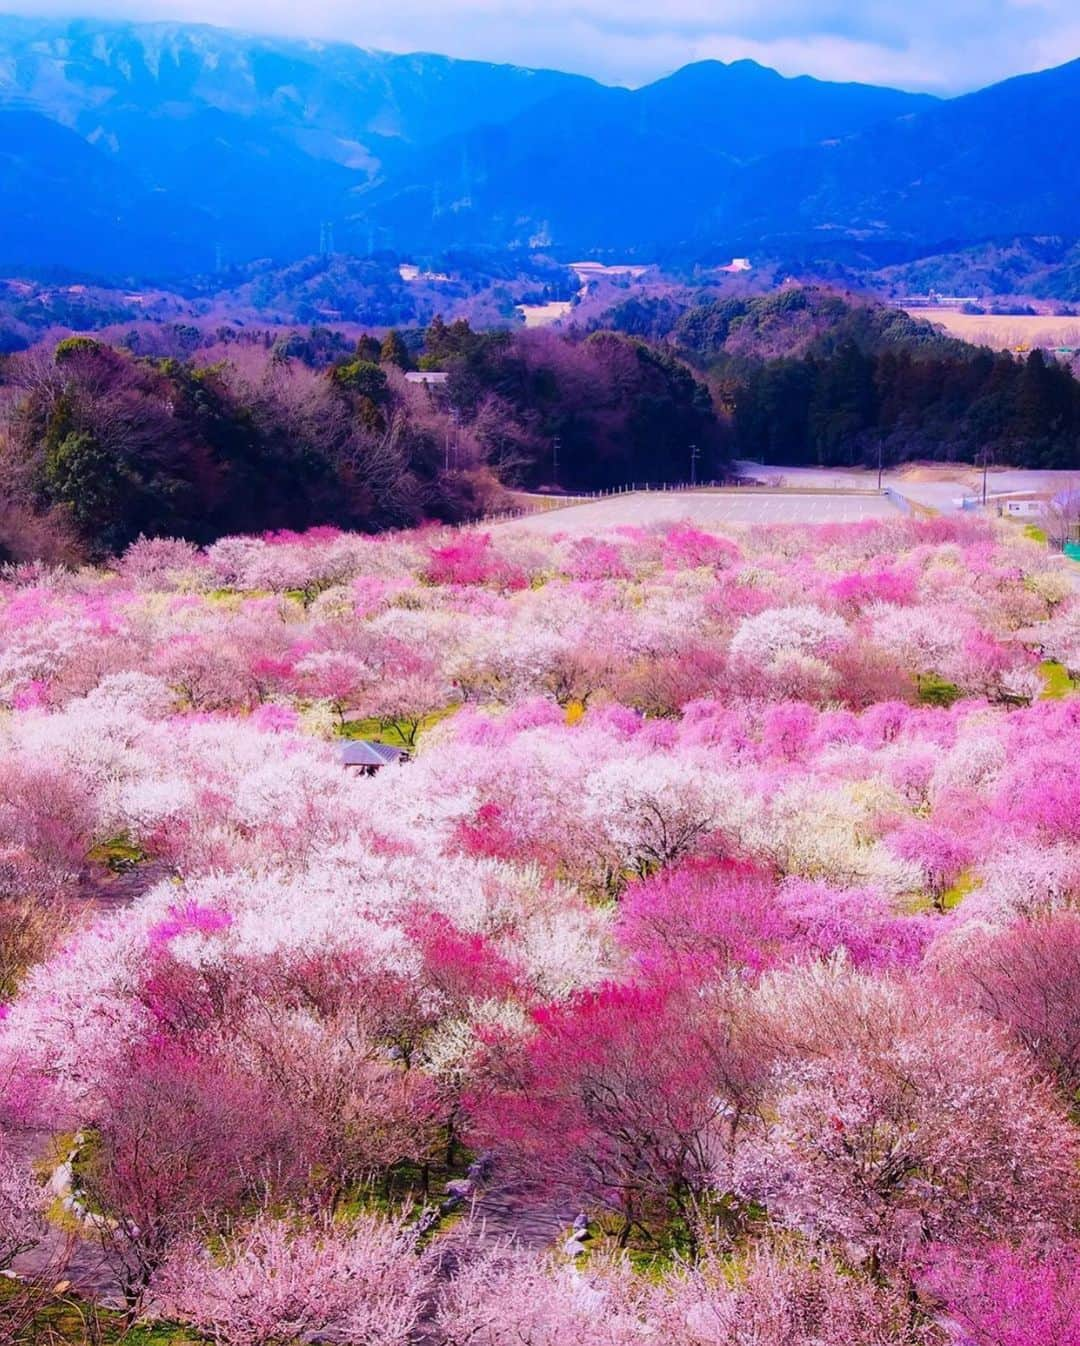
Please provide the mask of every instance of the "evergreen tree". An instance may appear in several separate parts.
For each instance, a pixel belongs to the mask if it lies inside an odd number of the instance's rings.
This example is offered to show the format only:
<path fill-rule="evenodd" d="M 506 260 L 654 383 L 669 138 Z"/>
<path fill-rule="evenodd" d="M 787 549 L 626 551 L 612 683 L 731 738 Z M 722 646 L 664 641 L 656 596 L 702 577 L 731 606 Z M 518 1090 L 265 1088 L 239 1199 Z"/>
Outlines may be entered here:
<path fill-rule="evenodd" d="M 379 363 L 386 365 L 392 365 L 402 370 L 408 370 L 413 368 L 413 363 L 401 334 L 395 329 L 391 329 L 386 335 L 382 343 L 379 354 Z"/>

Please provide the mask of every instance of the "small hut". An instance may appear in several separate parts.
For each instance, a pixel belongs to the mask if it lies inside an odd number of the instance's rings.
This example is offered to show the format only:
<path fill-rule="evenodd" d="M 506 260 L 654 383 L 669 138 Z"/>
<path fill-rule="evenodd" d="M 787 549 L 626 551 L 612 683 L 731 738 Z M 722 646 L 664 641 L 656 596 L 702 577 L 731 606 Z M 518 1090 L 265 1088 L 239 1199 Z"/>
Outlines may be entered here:
<path fill-rule="evenodd" d="M 384 766 L 409 760 L 409 755 L 405 750 L 386 744 L 365 740 L 352 740 L 342 745 L 338 751 L 338 760 L 346 768 L 357 771 L 364 775 L 373 775 Z"/>

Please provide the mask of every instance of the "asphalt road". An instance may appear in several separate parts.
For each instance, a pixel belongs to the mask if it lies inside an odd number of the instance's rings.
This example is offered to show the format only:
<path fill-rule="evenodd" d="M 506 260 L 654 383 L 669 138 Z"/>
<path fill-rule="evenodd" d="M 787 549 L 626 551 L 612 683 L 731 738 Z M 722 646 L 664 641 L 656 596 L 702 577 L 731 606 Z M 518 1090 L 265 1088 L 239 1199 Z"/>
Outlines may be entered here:
<path fill-rule="evenodd" d="M 943 514 L 954 513 L 961 509 L 964 497 L 977 499 L 982 495 L 982 468 L 957 463 L 947 474 L 933 479 L 920 480 L 918 473 L 890 470 L 884 473 L 884 483 L 910 499 Z M 747 474 L 767 483 L 781 481 L 787 487 L 823 487 L 833 490 L 863 490 L 876 487 L 876 472 L 856 469 L 830 469 L 756 464 L 745 462 L 737 465 Z M 1069 489 L 1080 489 L 1080 472 L 999 468 L 991 466 L 987 474 L 988 496 L 1017 491 L 1055 492 Z"/>

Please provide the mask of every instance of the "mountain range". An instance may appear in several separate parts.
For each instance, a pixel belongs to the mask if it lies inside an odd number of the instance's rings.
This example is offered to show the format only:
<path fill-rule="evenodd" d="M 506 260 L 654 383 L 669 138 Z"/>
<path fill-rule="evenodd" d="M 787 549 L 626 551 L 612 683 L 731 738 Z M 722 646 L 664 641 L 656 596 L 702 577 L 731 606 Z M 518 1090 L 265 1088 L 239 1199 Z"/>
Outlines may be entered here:
<path fill-rule="evenodd" d="M 948 100 L 879 87 L 782 76 L 753 62 L 701 62 L 637 90 L 606 86 L 580 76 L 419 54 L 400 57 L 348 45 L 256 37 L 198 25 L 0 18 L 0 267 L 56 267 L 129 277 L 182 277 L 267 256 L 286 262 L 321 249 L 425 257 L 457 248 L 530 249 L 568 260 L 575 254 L 649 262 L 671 256 L 865 254 L 883 265 L 1018 234 L 1080 237 L 1080 61 Z"/>

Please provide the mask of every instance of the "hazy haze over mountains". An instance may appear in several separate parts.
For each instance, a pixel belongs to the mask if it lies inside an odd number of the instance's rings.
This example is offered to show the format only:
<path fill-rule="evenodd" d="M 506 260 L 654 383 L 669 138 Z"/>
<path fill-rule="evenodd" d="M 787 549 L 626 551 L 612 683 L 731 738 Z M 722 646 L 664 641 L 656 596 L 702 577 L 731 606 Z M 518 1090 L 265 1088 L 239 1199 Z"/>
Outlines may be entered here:
<path fill-rule="evenodd" d="M 638 87 L 694 62 L 750 58 L 790 76 L 808 74 L 824 80 L 854 80 L 951 96 L 1019 74 L 1046 68 L 1080 52 L 1080 28 L 1074 0 L 908 0 L 901 6 L 890 0 L 667 0 L 662 6 L 645 0 L 397 0 L 392 4 L 358 4 L 350 0 L 218 0 L 76 0 L 10 0 L 18 13 L 135 21 L 214 22 L 223 28 L 351 43 L 388 52 L 435 51 L 460 58 L 575 71 L 610 83 Z"/>
<path fill-rule="evenodd" d="M 575 251 L 652 260 L 668 252 L 838 245 L 895 247 L 913 256 L 1011 233 L 1080 235 L 1079 61 L 948 101 L 867 85 L 784 78 L 754 62 L 702 62 L 633 92 L 572 75 L 425 55 L 393 56 L 352 46 L 247 36 L 202 26 L 0 19 L 0 264 L 55 265 L 134 275 L 181 275 L 262 256 L 290 259 L 314 252 L 330 223 L 338 249 L 431 252 L 450 247 L 543 248 L 565 259 Z"/>

